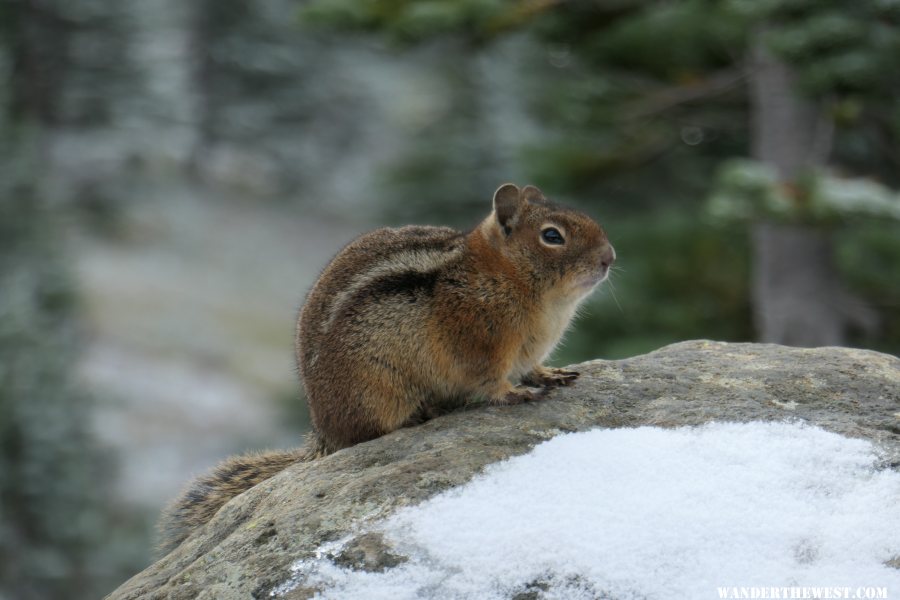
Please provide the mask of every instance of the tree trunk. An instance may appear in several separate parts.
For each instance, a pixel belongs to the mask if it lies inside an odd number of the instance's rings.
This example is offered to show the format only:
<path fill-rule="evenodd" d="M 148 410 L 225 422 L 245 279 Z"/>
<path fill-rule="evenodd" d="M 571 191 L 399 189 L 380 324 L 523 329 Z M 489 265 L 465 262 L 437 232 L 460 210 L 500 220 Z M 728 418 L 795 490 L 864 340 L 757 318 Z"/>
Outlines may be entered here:
<path fill-rule="evenodd" d="M 759 341 L 797 346 L 843 345 L 844 341 L 844 325 L 839 308 L 835 303 L 834 291 L 841 288 L 833 266 L 832 245 L 828 233 L 814 228 L 761 222 L 753 225 L 752 238 L 754 267 L 752 285 L 755 322 Z"/>
<path fill-rule="evenodd" d="M 752 226 L 753 265 L 752 298 L 757 336 L 760 341 L 808 347 L 845 344 L 848 325 L 856 324 L 868 329 L 874 326 L 874 314 L 846 291 L 838 277 L 833 257 L 833 244 L 828 231 L 810 226 L 787 225 L 759 222 Z M 754 157 L 777 170 L 781 185 L 791 185 L 805 170 L 824 164 L 831 146 L 830 122 L 823 118 L 821 108 L 797 92 L 795 76 L 790 67 L 774 56 L 764 45 L 765 27 L 756 32 L 752 59 L 751 95 L 753 148 Z"/>

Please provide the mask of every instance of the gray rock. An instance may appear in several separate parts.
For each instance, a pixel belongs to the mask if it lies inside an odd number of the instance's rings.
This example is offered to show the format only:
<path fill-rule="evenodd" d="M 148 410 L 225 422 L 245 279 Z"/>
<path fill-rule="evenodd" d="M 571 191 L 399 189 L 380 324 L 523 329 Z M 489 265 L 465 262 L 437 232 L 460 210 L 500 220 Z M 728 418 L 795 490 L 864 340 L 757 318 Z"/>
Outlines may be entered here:
<path fill-rule="evenodd" d="M 327 543 L 363 532 L 363 524 L 384 518 L 401 506 L 417 504 L 446 489 L 464 483 L 491 463 L 528 452 L 533 446 L 557 434 L 603 427 L 699 425 L 711 421 L 801 420 L 844 435 L 869 439 L 882 449 L 881 466 L 900 470 L 900 359 L 875 352 L 842 348 L 800 349 L 769 345 L 693 341 L 670 345 L 653 353 L 620 361 L 593 361 L 572 367 L 582 375 L 574 387 L 555 390 L 544 401 L 511 407 L 474 406 L 339 452 L 310 463 L 298 464 L 229 502 L 208 525 L 196 532 L 181 546 L 121 586 L 109 598 L 229 599 L 264 598 L 291 577 L 291 563 L 313 557 Z M 380 537 L 365 533 L 336 550 L 333 559 L 343 566 L 370 571 L 387 569 L 404 561 Z M 316 591 L 301 584 L 280 597 L 295 599 L 311 597 Z"/>

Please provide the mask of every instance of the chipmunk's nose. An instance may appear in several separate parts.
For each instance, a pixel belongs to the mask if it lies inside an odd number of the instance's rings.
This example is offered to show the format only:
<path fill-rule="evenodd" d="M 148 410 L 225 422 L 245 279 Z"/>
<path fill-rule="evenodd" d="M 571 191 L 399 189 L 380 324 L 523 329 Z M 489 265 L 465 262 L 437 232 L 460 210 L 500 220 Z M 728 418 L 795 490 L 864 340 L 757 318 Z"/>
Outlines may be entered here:
<path fill-rule="evenodd" d="M 611 244 L 607 243 L 605 248 L 602 253 L 600 258 L 602 267 L 604 271 L 608 270 L 615 260 L 616 256 L 615 250 Z"/>

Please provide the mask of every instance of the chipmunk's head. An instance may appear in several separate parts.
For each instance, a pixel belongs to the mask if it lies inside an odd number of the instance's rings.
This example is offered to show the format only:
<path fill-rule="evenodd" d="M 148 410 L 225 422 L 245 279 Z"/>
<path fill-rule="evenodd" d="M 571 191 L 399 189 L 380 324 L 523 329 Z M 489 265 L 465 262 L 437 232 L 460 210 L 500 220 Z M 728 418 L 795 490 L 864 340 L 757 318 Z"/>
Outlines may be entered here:
<path fill-rule="evenodd" d="M 555 289 L 568 297 L 583 297 L 608 276 L 610 267 L 615 259 L 615 252 L 602 228 L 592 219 L 582 212 L 558 205 L 548 200 L 538 188 L 530 185 L 520 189 L 514 184 L 508 183 L 499 187 L 493 197 L 494 211 L 486 223 L 495 230 L 492 237 L 499 243 L 502 250 L 515 264 L 528 269 L 537 284 L 548 289 Z"/>

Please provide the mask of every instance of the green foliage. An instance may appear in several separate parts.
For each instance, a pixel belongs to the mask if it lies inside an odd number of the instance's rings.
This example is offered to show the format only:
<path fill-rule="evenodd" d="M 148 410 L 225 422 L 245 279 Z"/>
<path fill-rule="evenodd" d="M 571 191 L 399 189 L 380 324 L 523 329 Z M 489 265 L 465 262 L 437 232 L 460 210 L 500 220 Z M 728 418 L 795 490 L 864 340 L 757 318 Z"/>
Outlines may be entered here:
<path fill-rule="evenodd" d="M 831 24 L 843 24 L 846 29 L 830 32 L 834 37 L 844 42 L 822 48 L 818 47 L 816 37 L 806 40 L 802 38 L 803 31 L 787 30 L 772 35 L 772 46 L 800 66 L 802 75 L 801 80 L 811 92 L 854 92 L 879 89 L 884 81 L 883 76 L 891 67 L 891 57 L 900 49 L 900 40 L 892 30 L 876 26 L 876 32 L 869 31 L 862 23 L 843 23 L 837 18 Z M 860 43 L 869 40 L 872 33 L 876 44 Z M 828 33 L 814 31 L 813 34 L 826 35 Z"/>
<path fill-rule="evenodd" d="M 270 0 L 262 3 L 251 0 L 205 0 L 190 5 L 192 48 L 196 49 L 191 79 L 197 97 L 191 117 L 196 119 L 197 140 L 192 159 L 201 175 L 208 166 L 217 164 L 216 157 L 231 157 L 212 171 L 228 172 L 226 178 L 257 193 L 295 198 L 300 188 L 308 198 L 316 196 L 316 186 L 322 184 L 321 169 L 332 168 L 344 155 L 358 134 L 360 118 L 369 108 L 353 77 L 337 78 L 333 72 L 353 68 L 341 63 L 344 40 L 312 30 L 298 31 L 295 0 Z"/>
<path fill-rule="evenodd" d="M 0 598 L 39 600 L 46 598 L 97 598 L 104 593 L 142 558 L 127 538 L 112 529 L 114 509 L 109 502 L 108 476 L 113 466 L 91 437 L 90 399 L 73 381 L 73 365 L 77 362 L 79 338 L 74 319 L 77 306 L 72 277 L 67 267 L 60 207 L 47 202 L 43 127 L 60 115 L 55 99 L 41 98 L 52 91 L 49 78 L 59 66 L 53 53 L 59 48 L 54 34 L 74 17 L 50 3 L 33 12 L 28 2 L 5 3 L 0 38 L 0 69 L 11 84 L 0 88 L 0 323 L 0 557 Z"/>
<path fill-rule="evenodd" d="M 872 180 L 838 178 L 823 171 L 810 173 L 790 187 L 780 183 L 775 170 L 760 162 L 747 159 L 733 159 L 724 163 L 719 170 L 716 187 L 706 208 L 718 220 L 750 222 L 763 219 L 830 225 L 838 224 L 855 217 L 862 217 L 900 221 L 900 195 Z"/>
<path fill-rule="evenodd" d="M 122 119 L 142 99 L 141 88 L 143 82 L 133 63 L 129 50 L 135 26 L 127 6 L 119 2 L 111 4 L 100 0 L 85 0 L 69 1 L 53 0 L 52 7 L 52 19 L 63 47 L 44 62 L 59 70 L 57 85 L 59 89 L 57 120 L 80 127 L 91 127 L 114 124 Z"/>
<path fill-rule="evenodd" d="M 71 382 L 71 365 L 75 358 L 75 339 L 72 324 L 73 297 L 72 282 L 62 263 L 58 232 L 47 226 L 52 218 L 21 172 L 5 171 L 0 196 L 0 332 L 0 462 L 0 510 L 4 516 L 0 530 L 0 550 L 5 558 L 0 566 L 0 596 L 14 598 L 95 597 L 98 593 L 96 574 L 107 567 L 94 563 L 104 531 L 101 490 L 106 467 L 90 438 L 87 417 L 87 398 Z"/>
<path fill-rule="evenodd" d="M 723 3 L 706 0 L 686 0 L 672 3 L 644 2 L 631 10 L 610 14 L 608 8 L 599 3 L 578 8 L 562 9 L 548 14 L 546 18 L 533 24 L 536 34 L 549 42 L 567 44 L 575 48 L 580 59 L 593 68 L 605 67 L 618 71 L 628 70 L 641 77 L 654 77 L 677 82 L 700 76 L 712 67 L 729 67 L 746 42 L 746 20 L 728 9 Z M 658 40 L 659 44 L 647 44 L 648 40 Z M 665 51 L 660 51 L 660 43 L 665 46 Z"/>
<path fill-rule="evenodd" d="M 848 3 L 837 0 L 780 2 L 745 2 L 734 0 L 730 5 L 744 7 L 751 25 L 765 21 L 765 39 L 770 47 L 796 70 L 802 90 L 826 108 L 835 126 L 831 162 L 848 169 L 850 173 L 873 176 L 890 187 L 900 187 L 900 156 L 894 149 L 900 146 L 900 105 L 896 102 L 900 89 L 900 74 L 895 65 L 900 52 L 900 4 L 892 1 L 864 0 Z"/>
<path fill-rule="evenodd" d="M 867 336 L 861 332 L 855 334 L 851 341 L 852 345 L 900 355 L 900 279 L 897 275 L 900 262 L 900 224 L 869 221 L 855 227 L 842 230 L 838 234 L 837 263 L 845 280 L 855 292 L 866 298 L 880 313 L 879 335 Z"/>
<path fill-rule="evenodd" d="M 519 12 L 510 3 L 499 0 L 378 0 L 362 3 L 351 0 L 316 0 L 304 4 L 300 14 L 307 23 L 337 28 L 351 28 L 363 30 L 378 30 L 402 42 L 419 41 L 452 31 L 464 31 L 475 37 L 488 37 Z"/>
<path fill-rule="evenodd" d="M 64 120 L 71 125 L 84 126 L 108 123 L 127 106 L 131 105 L 138 85 L 138 79 L 128 60 L 127 46 L 132 26 L 121 3 L 110 4 L 99 0 L 47 0 L 39 6 L 20 0 L 11 0 L 0 5 L 0 44 L 9 50 L 3 60 L 10 60 L 4 82 L 15 79 L 23 83 L 9 89 L 6 100 L 11 115 L 24 118 L 38 117 L 45 122 L 54 123 Z"/>
<path fill-rule="evenodd" d="M 766 21 L 766 37 L 769 47 L 797 68 L 808 92 L 815 94 L 863 92 L 873 98 L 897 91 L 898 79 L 892 67 L 900 49 L 900 4 L 878 0 L 862 0 L 850 3 L 833 0 L 817 2 L 743 2 L 735 0 L 730 4 L 736 12 L 748 17 L 750 23 Z"/>

